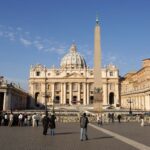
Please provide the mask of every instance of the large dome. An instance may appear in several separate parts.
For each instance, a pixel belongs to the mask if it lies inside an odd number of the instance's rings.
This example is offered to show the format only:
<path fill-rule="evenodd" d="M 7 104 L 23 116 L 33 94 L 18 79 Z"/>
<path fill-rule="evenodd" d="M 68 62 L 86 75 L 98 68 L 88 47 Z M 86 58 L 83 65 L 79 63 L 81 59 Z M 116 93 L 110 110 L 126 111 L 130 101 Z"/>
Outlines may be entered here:
<path fill-rule="evenodd" d="M 72 46 L 70 48 L 69 54 L 68 52 L 61 60 L 61 63 L 60 64 L 61 68 L 72 69 L 82 68 L 86 68 L 86 64 L 85 60 L 77 51 L 76 45 L 74 44 L 72 44 Z"/>

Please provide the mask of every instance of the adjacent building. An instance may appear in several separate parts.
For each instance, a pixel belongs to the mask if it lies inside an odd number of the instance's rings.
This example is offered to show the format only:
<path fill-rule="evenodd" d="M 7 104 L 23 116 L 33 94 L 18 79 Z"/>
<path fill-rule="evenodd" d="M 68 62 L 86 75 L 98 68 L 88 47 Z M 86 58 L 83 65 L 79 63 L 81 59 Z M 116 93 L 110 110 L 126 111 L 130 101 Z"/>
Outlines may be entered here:
<path fill-rule="evenodd" d="M 21 89 L 19 85 L 17 85 L 14 83 L 8 83 L 5 79 L 4 81 L 4 77 L 1 76 L 0 79 L 0 111 L 15 110 L 26 109 L 27 107 L 27 98 L 28 94 L 23 90 Z"/>
<path fill-rule="evenodd" d="M 121 82 L 121 106 L 124 108 L 130 108 L 130 103 L 132 109 L 143 110 L 150 110 L 150 58 L 146 59 L 145 59 L 141 62 L 143 62 L 142 68 L 138 71 L 136 72 L 132 72 L 125 75 Z"/>

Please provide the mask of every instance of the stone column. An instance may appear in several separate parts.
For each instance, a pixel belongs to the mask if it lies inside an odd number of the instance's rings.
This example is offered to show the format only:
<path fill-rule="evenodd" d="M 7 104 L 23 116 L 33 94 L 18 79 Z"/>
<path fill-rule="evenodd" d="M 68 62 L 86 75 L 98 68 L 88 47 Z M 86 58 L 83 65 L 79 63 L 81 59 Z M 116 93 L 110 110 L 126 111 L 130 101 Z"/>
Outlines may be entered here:
<path fill-rule="evenodd" d="M 144 110 L 145 111 L 146 110 L 145 101 L 145 96 L 144 94 L 143 98 Z"/>
<path fill-rule="evenodd" d="M 80 102 L 81 98 L 80 91 L 81 91 L 80 88 L 80 83 L 78 83 L 78 105 L 80 105 L 79 100 Z"/>
<path fill-rule="evenodd" d="M 60 104 L 63 104 L 63 83 L 61 83 L 61 95 Z"/>
<path fill-rule="evenodd" d="M 55 96 L 55 83 L 52 83 L 52 104 L 53 104 Z"/>
<path fill-rule="evenodd" d="M 150 111 L 150 95 L 146 95 L 145 98 L 145 105 L 146 111 Z"/>
<path fill-rule="evenodd" d="M 83 100 L 83 104 L 86 105 L 86 83 L 84 83 L 84 93 L 83 91 L 84 95 Z"/>
<path fill-rule="evenodd" d="M 137 110 L 138 106 L 138 100 L 136 96 L 135 99 L 136 104 L 135 105 Z"/>
<path fill-rule="evenodd" d="M 70 83 L 69 94 L 70 92 L 69 103 L 71 106 L 72 102 L 72 83 Z"/>
<path fill-rule="evenodd" d="M 119 86 L 120 85 L 116 84 L 115 89 L 115 93 L 116 97 L 115 100 L 115 104 L 119 104 Z M 116 108 L 116 105 L 115 106 Z"/>
<path fill-rule="evenodd" d="M 87 103 L 89 106 L 89 96 L 90 94 L 89 91 L 90 93 L 89 88 L 89 83 L 87 83 Z"/>
<path fill-rule="evenodd" d="M 140 109 L 140 104 L 141 106 L 140 100 L 140 96 L 138 96 L 138 109 Z"/>
<path fill-rule="evenodd" d="M 10 91 L 6 92 L 5 91 L 4 96 L 3 109 L 3 111 L 6 111 L 11 109 L 11 95 Z"/>
<path fill-rule="evenodd" d="M 4 95 L 3 106 L 3 111 L 6 111 L 7 109 L 8 96 L 8 95 L 5 91 Z"/>
<path fill-rule="evenodd" d="M 63 104 L 66 104 L 66 83 L 64 83 L 64 88 L 63 92 L 64 90 L 64 94 L 63 97 L 64 95 Z"/>
<path fill-rule="evenodd" d="M 107 85 L 109 84 L 106 83 L 104 84 L 103 85 L 103 105 L 107 105 L 108 103 L 107 96 L 108 98 L 107 94 L 108 96 L 108 92 L 107 88 L 108 90 Z"/>

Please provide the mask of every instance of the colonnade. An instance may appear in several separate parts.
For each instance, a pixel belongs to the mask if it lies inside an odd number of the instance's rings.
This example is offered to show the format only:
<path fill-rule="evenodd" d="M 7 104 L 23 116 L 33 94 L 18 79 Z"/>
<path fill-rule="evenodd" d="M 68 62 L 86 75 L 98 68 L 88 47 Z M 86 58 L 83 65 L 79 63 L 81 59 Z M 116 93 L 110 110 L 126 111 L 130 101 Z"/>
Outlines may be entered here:
<path fill-rule="evenodd" d="M 66 100 L 69 99 L 69 103 L 70 105 L 72 104 L 73 96 L 76 96 L 77 98 L 77 104 L 79 104 L 79 102 L 82 98 L 83 102 L 83 106 L 84 105 L 90 104 L 90 96 L 93 96 L 93 94 L 90 94 L 90 83 L 76 83 L 74 84 L 77 84 L 77 89 L 75 90 L 73 89 L 73 85 L 74 83 L 67 83 L 63 82 L 65 83 L 59 83 L 60 85 L 60 89 L 58 90 L 59 94 L 57 94 L 57 92 L 57 90 L 54 82 L 53 84 L 52 82 L 51 87 L 51 101 L 53 101 L 55 99 L 56 95 L 58 95 L 60 98 L 60 104 L 66 104 Z M 81 88 L 81 84 L 82 84 L 83 88 Z"/>
<path fill-rule="evenodd" d="M 122 107 L 127 108 L 129 108 L 130 106 L 129 100 L 130 101 L 131 101 L 131 108 L 134 109 L 146 111 L 146 110 L 150 110 L 150 94 L 143 94 L 141 95 L 134 95 L 122 96 L 121 103 Z"/>

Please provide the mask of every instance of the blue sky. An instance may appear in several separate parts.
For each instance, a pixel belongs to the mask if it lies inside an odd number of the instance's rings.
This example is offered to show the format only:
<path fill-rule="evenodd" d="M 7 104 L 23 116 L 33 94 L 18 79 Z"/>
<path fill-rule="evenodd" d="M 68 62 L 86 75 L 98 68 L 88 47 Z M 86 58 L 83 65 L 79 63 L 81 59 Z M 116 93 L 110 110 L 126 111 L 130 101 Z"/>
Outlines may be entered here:
<path fill-rule="evenodd" d="M 40 63 L 49 68 L 54 64 L 55 66 L 59 67 L 60 61 L 64 54 L 67 53 L 69 48 L 73 41 L 77 44 L 78 50 L 84 57 L 91 68 L 93 65 L 93 50 L 94 30 L 96 14 L 99 15 L 101 30 L 101 34 L 102 60 L 102 64 L 105 65 L 112 63 L 118 67 L 120 71 L 120 75 L 123 75 L 130 71 L 141 69 L 141 60 L 145 58 L 150 58 L 150 0 L 10 0 L 0 0 L 0 71 L 0 75 L 4 76 L 8 80 L 20 83 L 23 88 L 27 89 L 30 65 Z"/>

